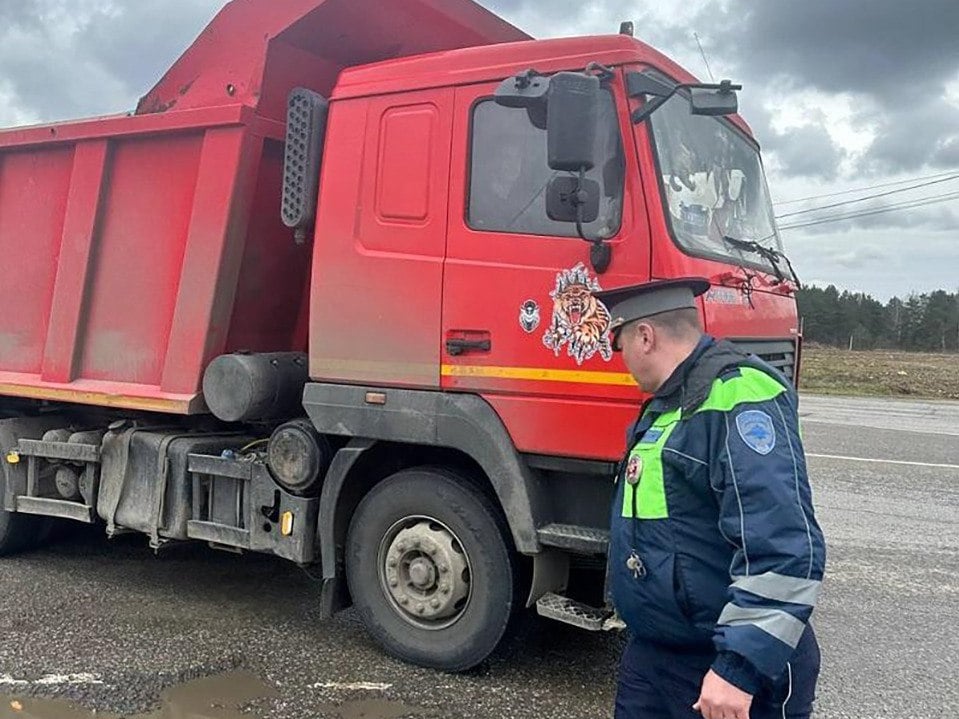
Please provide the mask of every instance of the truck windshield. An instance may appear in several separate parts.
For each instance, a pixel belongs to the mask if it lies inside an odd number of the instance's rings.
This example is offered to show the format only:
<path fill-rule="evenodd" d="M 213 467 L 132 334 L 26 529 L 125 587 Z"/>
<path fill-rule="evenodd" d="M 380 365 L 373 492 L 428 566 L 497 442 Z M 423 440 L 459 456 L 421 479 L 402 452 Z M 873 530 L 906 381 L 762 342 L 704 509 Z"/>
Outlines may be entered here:
<path fill-rule="evenodd" d="M 768 258 L 744 248 L 742 243 L 728 240 L 751 241 L 780 252 L 782 248 L 758 151 L 744 136 L 725 120 L 691 114 L 688 99 L 677 94 L 650 117 L 666 207 L 675 240 L 689 254 L 756 266 L 766 270 L 775 270 Z"/>

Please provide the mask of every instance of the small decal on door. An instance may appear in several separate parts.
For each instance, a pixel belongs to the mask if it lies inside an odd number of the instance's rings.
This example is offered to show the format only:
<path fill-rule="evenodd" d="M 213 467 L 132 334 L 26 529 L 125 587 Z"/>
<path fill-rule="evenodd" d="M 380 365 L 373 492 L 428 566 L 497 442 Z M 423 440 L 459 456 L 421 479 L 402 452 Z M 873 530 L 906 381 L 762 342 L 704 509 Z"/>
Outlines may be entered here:
<path fill-rule="evenodd" d="M 539 326 L 541 321 L 540 308 L 537 302 L 531 299 L 527 299 L 521 306 L 519 316 L 520 327 L 527 333 L 533 333 Z"/>
<path fill-rule="evenodd" d="M 543 337 L 543 344 L 558 357 L 564 345 L 568 356 L 580 365 L 598 353 L 606 361 L 610 361 L 613 355 L 609 333 L 610 321 L 609 311 L 592 293 L 602 291 L 598 281 L 592 277 L 583 264 L 579 263 L 573 268 L 559 272 L 556 277 L 556 285 L 550 296 L 553 300 L 552 322 Z"/>
<path fill-rule="evenodd" d="M 713 287 L 704 294 L 704 301 L 711 304 L 734 305 L 740 305 L 749 306 L 749 301 L 747 296 L 741 290 L 730 287 Z"/>

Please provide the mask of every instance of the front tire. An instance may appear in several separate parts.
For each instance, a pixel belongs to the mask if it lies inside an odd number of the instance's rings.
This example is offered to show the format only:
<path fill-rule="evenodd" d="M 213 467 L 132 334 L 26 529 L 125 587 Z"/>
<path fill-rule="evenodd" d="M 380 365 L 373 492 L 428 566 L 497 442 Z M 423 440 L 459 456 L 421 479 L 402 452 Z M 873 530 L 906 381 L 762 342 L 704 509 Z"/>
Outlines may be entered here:
<path fill-rule="evenodd" d="M 418 665 L 452 672 L 465 671 L 483 661 L 498 647 L 517 604 L 516 559 L 504 521 L 492 502 L 467 477 L 443 468 L 419 468 L 400 472 L 379 483 L 361 502 L 352 519 L 348 535 L 346 570 L 350 592 L 360 617 L 371 636 L 393 656 Z"/>

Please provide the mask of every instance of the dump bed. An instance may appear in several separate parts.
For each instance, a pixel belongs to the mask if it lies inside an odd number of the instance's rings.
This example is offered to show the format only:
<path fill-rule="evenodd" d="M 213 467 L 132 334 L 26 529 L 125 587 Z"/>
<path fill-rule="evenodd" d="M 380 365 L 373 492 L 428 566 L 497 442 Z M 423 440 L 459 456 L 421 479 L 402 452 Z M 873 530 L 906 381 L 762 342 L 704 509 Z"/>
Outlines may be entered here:
<path fill-rule="evenodd" d="M 223 352 L 306 350 L 311 246 L 297 245 L 279 219 L 286 96 L 293 87 L 305 86 L 327 96 L 343 67 L 405 55 L 527 38 L 521 32 L 466 0 L 233 0 L 138 105 L 136 114 L 0 132 L 0 375 L 0 395 L 180 413 L 204 411 L 199 385 L 207 362 Z"/>

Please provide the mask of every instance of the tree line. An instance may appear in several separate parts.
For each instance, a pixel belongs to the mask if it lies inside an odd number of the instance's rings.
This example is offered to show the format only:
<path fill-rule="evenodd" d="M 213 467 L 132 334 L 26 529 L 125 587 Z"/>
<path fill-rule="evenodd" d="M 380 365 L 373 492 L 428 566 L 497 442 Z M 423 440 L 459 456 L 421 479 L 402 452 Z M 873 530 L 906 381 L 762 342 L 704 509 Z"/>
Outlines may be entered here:
<path fill-rule="evenodd" d="M 959 352 L 959 294 L 940 290 L 925 294 L 912 294 L 904 299 L 893 297 L 885 304 L 864 293 L 839 292 L 835 286 L 830 285 L 825 288 L 810 286 L 799 291 L 797 297 L 805 340 L 833 346 L 856 349 L 894 349 L 916 351 Z"/>

